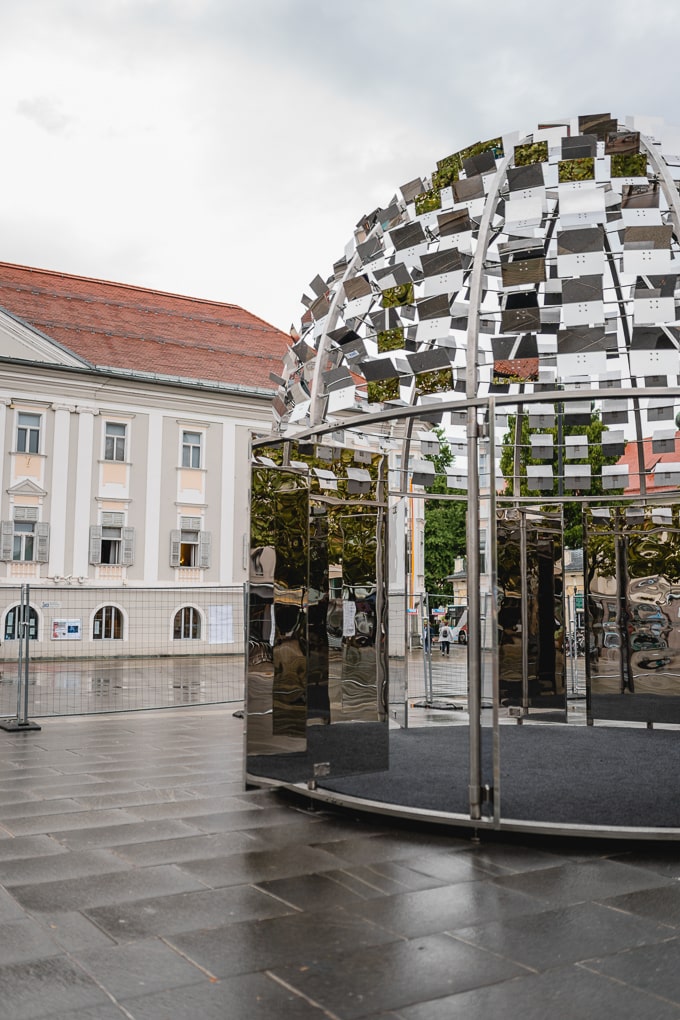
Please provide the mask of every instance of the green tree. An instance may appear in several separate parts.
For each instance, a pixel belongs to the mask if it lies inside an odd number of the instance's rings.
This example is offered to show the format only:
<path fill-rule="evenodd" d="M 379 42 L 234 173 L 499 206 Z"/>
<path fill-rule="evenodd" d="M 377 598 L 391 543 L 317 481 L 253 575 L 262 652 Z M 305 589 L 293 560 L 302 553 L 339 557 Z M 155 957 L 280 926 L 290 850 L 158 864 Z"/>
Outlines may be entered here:
<path fill-rule="evenodd" d="M 594 412 L 589 425 L 562 425 L 562 436 L 585 436 L 588 441 L 588 458 L 569 459 L 568 463 L 591 465 L 591 484 L 587 493 L 595 496 L 604 494 L 602 482 L 602 466 L 616 464 L 618 458 L 614 456 L 606 457 L 602 451 L 601 440 L 603 432 L 607 431 L 598 414 Z M 522 417 L 519 441 L 519 465 L 520 495 L 527 496 L 532 492 L 527 483 L 527 465 L 539 465 L 547 462 L 530 456 L 531 448 L 530 439 L 533 434 L 552 434 L 554 451 L 552 463 L 554 476 L 553 495 L 559 495 L 558 444 L 558 424 L 551 428 L 533 429 L 529 427 L 527 414 Z M 505 495 L 514 495 L 515 471 L 516 429 L 517 416 L 510 416 L 507 431 L 504 437 L 500 465 L 501 471 L 506 480 Z M 583 545 L 582 504 L 564 498 L 564 540 L 566 548 L 579 548 Z M 607 490 L 611 494 L 622 490 Z M 536 500 L 540 502 L 540 493 Z"/>
<path fill-rule="evenodd" d="M 451 597 L 451 585 L 444 579 L 453 573 L 456 558 L 464 556 L 466 549 L 466 500 L 439 500 L 430 498 L 425 503 L 424 556 L 425 589 L 429 593 Z M 434 429 L 440 443 L 440 453 L 426 457 L 435 464 L 435 482 L 425 490 L 429 494 L 462 494 L 460 490 L 448 488 L 446 479 L 447 469 L 453 464 L 454 458 L 442 429 Z"/>

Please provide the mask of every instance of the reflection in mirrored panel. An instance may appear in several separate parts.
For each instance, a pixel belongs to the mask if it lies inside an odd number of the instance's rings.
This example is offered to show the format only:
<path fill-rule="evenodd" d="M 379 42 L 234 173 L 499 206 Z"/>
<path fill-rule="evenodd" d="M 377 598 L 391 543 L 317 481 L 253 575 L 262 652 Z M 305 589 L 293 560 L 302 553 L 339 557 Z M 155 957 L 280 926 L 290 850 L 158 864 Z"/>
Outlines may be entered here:
<path fill-rule="evenodd" d="M 356 484 L 355 451 L 331 444 L 271 444 L 258 450 L 252 470 L 251 565 L 249 592 L 249 653 L 247 687 L 247 769 L 250 774 L 288 781 L 315 781 L 318 775 L 341 775 L 383 769 L 387 764 L 387 631 L 386 614 L 387 544 L 384 496 L 386 461 L 379 453 L 362 458 L 361 485 Z"/>
<path fill-rule="evenodd" d="M 589 718 L 648 722 L 680 722 L 680 552 L 680 503 L 666 506 L 628 505 L 597 509 L 588 515 L 586 555 L 589 584 L 587 606 L 589 705 Z"/>
<path fill-rule="evenodd" d="M 248 722 L 248 752 L 254 754 L 303 751 L 306 745 L 305 723 L 306 715 L 306 620 L 304 598 L 306 584 L 308 488 L 306 478 L 302 474 L 273 467 L 256 466 L 252 472 L 251 545 L 250 563 L 248 677 L 246 707 Z"/>
<path fill-rule="evenodd" d="M 501 707 L 518 706 L 526 713 L 547 709 L 564 716 L 566 705 L 564 665 L 564 631 L 561 514 L 548 514 L 536 509 L 523 508 L 500 511 L 497 520 L 499 698 Z"/>

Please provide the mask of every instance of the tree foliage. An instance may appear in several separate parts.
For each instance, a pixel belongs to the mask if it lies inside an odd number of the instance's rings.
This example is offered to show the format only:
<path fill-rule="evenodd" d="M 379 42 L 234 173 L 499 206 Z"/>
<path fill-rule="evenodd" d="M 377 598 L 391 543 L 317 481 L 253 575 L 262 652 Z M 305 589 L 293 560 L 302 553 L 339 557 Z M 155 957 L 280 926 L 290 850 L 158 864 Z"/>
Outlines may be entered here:
<path fill-rule="evenodd" d="M 466 501 L 427 499 L 425 503 L 424 556 L 425 590 L 431 594 L 451 595 L 451 584 L 444 579 L 453 573 L 456 558 L 466 555 Z M 435 464 L 435 482 L 425 490 L 430 494 L 461 494 L 459 490 L 448 488 L 446 480 L 447 469 L 453 464 L 454 457 L 441 429 L 434 429 L 440 443 L 440 453 L 426 457 Z"/>

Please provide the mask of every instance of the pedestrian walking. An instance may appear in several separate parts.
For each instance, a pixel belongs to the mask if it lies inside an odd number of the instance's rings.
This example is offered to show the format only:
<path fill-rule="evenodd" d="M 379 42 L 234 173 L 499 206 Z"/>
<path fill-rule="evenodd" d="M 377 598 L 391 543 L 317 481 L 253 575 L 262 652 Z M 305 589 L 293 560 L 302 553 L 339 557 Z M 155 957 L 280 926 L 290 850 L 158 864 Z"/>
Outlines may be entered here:
<path fill-rule="evenodd" d="M 449 654 L 451 637 L 451 631 L 448 624 L 444 623 L 440 630 L 439 639 L 440 637 L 440 647 L 442 654 L 448 656 Z"/>
<path fill-rule="evenodd" d="M 432 636 L 432 628 L 429 622 L 425 621 L 424 625 L 423 636 L 423 641 L 425 650 L 428 654 L 430 652 Z"/>

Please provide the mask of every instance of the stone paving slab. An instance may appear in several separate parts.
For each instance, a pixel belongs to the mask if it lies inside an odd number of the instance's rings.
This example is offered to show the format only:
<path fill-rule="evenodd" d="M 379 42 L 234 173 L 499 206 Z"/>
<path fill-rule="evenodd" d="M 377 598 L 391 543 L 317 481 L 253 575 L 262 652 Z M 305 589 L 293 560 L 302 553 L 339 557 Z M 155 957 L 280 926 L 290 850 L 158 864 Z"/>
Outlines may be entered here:
<path fill-rule="evenodd" d="M 586 1020 L 602 1014 L 638 1020 L 680 1020 L 680 984 L 676 963 L 680 949 L 680 847 L 523 838 L 473 840 L 469 832 L 420 827 L 312 805 L 268 789 L 244 791 L 242 777 L 242 724 L 231 705 L 126 715 L 46 719 L 40 732 L 0 735 L 0 1016 L 9 1020 L 318 1020 L 484 1020 L 492 1016 Z"/>

